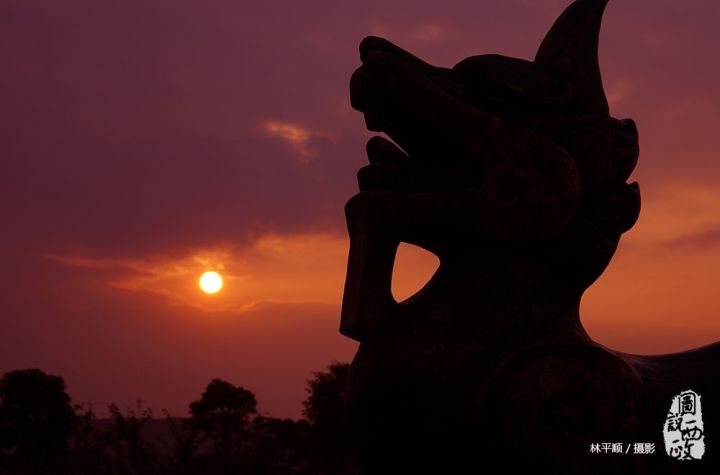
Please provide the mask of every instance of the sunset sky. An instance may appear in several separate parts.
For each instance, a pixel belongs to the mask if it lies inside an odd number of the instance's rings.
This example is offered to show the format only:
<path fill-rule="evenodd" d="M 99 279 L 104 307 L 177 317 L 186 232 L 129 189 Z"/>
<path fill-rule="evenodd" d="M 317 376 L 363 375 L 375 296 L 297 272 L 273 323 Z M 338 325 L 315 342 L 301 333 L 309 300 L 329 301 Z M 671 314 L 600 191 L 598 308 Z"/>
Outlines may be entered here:
<path fill-rule="evenodd" d="M 349 108 L 348 77 L 359 64 L 358 43 L 365 35 L 381 35 L 435 64 L 449 66 L 472 54 L 495 53 L 531 59 L 544 34 L 570 0 L 355 1 L 3 0 L 0 9 L 0 372 L 33 367 L 64 376 L 73 401 L 132 406 L 139 397 L 158 412 L 164 407 L 181 416 L 212 378 L 222 378 L 256 392 L 261 413 L 299 417 L 306 380 L 334 360 L 349 361 L 357 346 L 337 333 L 348 245 L 342 206 L 356 191 L 355 172 L 365 162 L 364 144 L 368 137 L 361 114 Z M 613 116 L 634 118 L 640 130 L 641 159 L 632 179 L 640 183 L 644 204 L 637 226 L 625 235 L 610 268 L 584 296 L 582 320 L 590 335 L 607 346 L 628 352 L 658 353 L 682 350 L 720 340 L 720 67 L 720 4 L 715 0 L 612 0 L 605 15 L 600 54 L 604 81 Z M 215 296 L 204 295 L 196 280 L 208 268 L 222 272 L 226 286 Z M 428 258 L 404 252 L 400 271 L 405 285 L 430 264 Z"/>

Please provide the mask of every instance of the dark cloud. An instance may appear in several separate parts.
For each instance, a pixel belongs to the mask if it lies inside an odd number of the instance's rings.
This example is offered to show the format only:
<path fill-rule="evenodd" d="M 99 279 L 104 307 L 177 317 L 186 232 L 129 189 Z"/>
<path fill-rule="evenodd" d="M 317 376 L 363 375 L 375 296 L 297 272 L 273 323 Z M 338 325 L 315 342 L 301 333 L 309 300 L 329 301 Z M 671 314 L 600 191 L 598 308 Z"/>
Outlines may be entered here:
<path fill-rule="evenodd" d="M 713 227 L 696 233 L 685 235 L 665 242 L 664 245 L 669 248 L 675 250 L 709 250 L 719 245 L 720 243 L 720 228 L 716 227 Z"/>
<path fill-rule="evenodd" d="M 306 161 L 289 145 L 276 138 L 257 137 L 235 140 L 204 139 L 174 139 L 73 144 L 59 143 L 52 146 L 30 145 L 7 162 L 6 173 L 0 178 L 6 202 L 14 204 L 6 212 L 6 221 L 21 233 L 4 237 L 21 246 L 30 245 L 47 252 L 77 252 L 104 257 L 136 255 L 157 252 L 171 253 L 190 248 L 225 243 L 240 244 L 264 232 L 302 232 L 317 228 L 342 229 L 342 204 L 352 193 L 358 160 L 347 156 L 346 150 L 362 149 L 362 142 L 333 141 L 318 136 L 308 140 L 317 154 Z"/>

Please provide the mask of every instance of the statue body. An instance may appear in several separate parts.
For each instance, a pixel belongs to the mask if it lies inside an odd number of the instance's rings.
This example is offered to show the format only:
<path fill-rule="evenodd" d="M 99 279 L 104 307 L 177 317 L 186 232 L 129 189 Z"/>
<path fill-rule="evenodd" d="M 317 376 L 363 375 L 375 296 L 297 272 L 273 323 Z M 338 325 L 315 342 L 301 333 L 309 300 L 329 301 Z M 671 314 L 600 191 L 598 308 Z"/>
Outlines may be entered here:
<path fill-rule="evenodd" d="M 395 143 L 378 136 L 368 142 L 369 165 L 358 172 L 360 192 L 345 205 L 351 244 L 340 331 L 361 343 L 350 372 L 346 394 L 349 446 L 359 469 L 368 474 L 541 473 L 675 473 L 683 469 L 716 473 L 720 452 L 709 449 L 703 461 L 677 461 L 664 454 L 662 429 L 672 396 L 690 388 L 701 395 L 707 408 L 705 428 L 720 420 L 720 386 L 714 377 L 720 344 L 676 355 L 646 357 L 616 353 L 590 340 L 579 319 L 579 305 L 583 292 L 605 270 L 623 233 L 634 225 L 640 209 L 639 186 L 626 183 L 640 154 L 634 122 L 610 117 L 597 59 L 599 30 L 607 0 L 577 0 L 562 14 L 545 38 L 533 62 L 489 54 L 470 58 L 449 69 L 431 66 L 382 38 L 366 38 L 360 46 L 362 64 L 351 80 L 351 104 L 364 113 L 368 129 L 387 133 Z M 437 254 L 442 264 L 423 290 L 403 303 L 394 301 L 390 289 L 395 252 L 402 241 L 417 245 Z M 654 443 L 656 454 L 593 454 L 592 443 Z"/>

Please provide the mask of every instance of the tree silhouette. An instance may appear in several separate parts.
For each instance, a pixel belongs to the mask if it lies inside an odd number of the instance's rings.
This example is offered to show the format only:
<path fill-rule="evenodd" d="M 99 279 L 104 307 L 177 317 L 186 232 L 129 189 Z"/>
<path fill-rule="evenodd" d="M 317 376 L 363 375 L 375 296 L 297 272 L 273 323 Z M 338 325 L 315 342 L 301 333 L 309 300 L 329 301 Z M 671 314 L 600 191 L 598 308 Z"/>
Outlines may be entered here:
<path fill-rule="evenodd" d="M 152 413 L 138 402 L 137 410 L 122 411 L 112 403 L 109 407 L 110 419 L 97 419 L 91 409 L 72 408 L 62 377 L 48 375 L 37 369 L 9 372 L 0 379 L 0 474 L 81 474 L 136 475 L 141 474 L 214 475 L 242 473 L 250 475 L 341 475 L 353 473 L 344 457 L 342 416 L 343 394 L 349 365 L 334 362 L 323 372 L 316 373 L 308 383 L 308 397 L 304 404 L 305 420 L 280 419 L 257 416 L 256 399 L 251 391 L 219 379 L 210 381 L 199 399 L 189 405 L 191 414 L 190 418 L 173 418 L 165 411 L 166 432 L 159 431 Z"/>
<path fill-rule="evenodd" d="M 215 438 L 218 450 L 223 457 L 230 456 L 236 436 L 241 434 L 251 415 L 256 414 L 256 399 L 253 393 L 240 386 L 235 386 L 228 382 L 218 379 L 214 379 L 207 386 L 200 400 L 190 403 L 190 409 L 193 425 Z"/>
<path fill-rule="evenodd" d="M 307 390 L 309 394 L 308 398 L 304 401 L 304 415 L 311 424 L 314 452 L 311 456 L 310 464 L 314 473 L 333 474 L 347 473 L 347 463 L 345 454 L 343 402 L 347 377 L 349 370 L 349 364 L 334 362 L 328 366 L 327 371 L 314 373 L 314 378 L 308 382 Z"/>
<path fill-rule="evenodd" d="M 49 375 L 38 369 L 29 369 L 8 372 L 0 380 L 0 445 L 15 461 L 23 464 L 38 465 L 53 463 L 67 453 L 68 441 L 77 426 L 78 418 L 71 405 L 71 400 L 66 391 L 66 386 L 62 377 Z"/>
<path fill-rule="evenodd" d="M 315 426 L 332 425 L 340 418 L 343 402 L 344 390 L 349 369 L 349 365 L 344 363 L 335 362 L 329 365 L 326 372 L 318 372 L 314 373 L 314 378 L 308 382 L 307 390 L 309 394 L 308 398 L 303 402 L 304 408 L 303 415 Z"/>

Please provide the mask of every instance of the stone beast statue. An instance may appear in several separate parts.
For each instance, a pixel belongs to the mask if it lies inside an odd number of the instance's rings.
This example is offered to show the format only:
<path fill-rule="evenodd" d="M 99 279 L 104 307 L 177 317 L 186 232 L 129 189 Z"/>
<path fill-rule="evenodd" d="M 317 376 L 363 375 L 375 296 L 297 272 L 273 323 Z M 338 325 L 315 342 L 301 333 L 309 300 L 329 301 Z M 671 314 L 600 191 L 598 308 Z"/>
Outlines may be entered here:
<path fill-rule="evenodd" d="M 378 136 L 367 142 L 369 164 L 358 172 L 360 192 L 345 205 L 351 243 L 340 331 L 361 343 L 351 368 L 346 394 L 349 447 L 363 473 L 663 473 L 689 467 L 666 456 L 662 448 L 664 418 L 674 395 L 690 389 L 702 396 L 706 415 L 720 413 L 720 399 L 714 371 L 720 358 L 720 345 L 675 355 L 646 357 L 616 353 L 590 340 L 579 319 L 579 303 L 584 290 L 598 278 L 611 259 L 622 233 L 633 227 L 641 207 L 638 185 L 626 183 L 639 157 L 637 130 L 633 121 L 611 118 L 603 89 L 597 56 L 600 25 L 607 0 L 575 0 L 555 23 L 532 61 L 494 55 L 471 56 L 449 69 L 432 66 L 382 38 L 368 37 L 360 45 L 362 65 L 351 77 L 351 105 L 364 113 L 368 129 L 386 133 L 395 143 Z M 400 242 L 412 243 L 437 254 L 442 264 L 426 286 L 407 301 L 395 302 L 390 289 L 395 252 Z M 594 443 L 623 443 L 623 454 L 594 452 Z M 720 452 L 709 447 L 701 466 L 716 465 Z M 655 444 L 655 454 L 635 454 L 634 443 Z"/>

